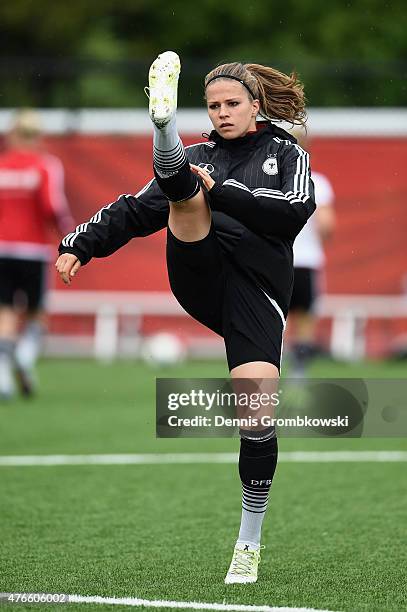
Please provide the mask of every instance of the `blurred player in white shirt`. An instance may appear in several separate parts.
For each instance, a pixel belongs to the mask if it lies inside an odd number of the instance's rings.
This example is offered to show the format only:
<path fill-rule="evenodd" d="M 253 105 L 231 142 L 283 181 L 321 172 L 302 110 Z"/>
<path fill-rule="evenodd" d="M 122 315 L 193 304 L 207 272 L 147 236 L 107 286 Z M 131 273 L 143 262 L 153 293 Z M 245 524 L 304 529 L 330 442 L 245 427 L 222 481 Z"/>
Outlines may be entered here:
<path fill-rule="evenodd" d="M 293 248 L 294 256 L 294 287 L 289 312 L 289 319 L 292 341 L 293 374 L 298 375 L 303 375 L 306 364 L 319 352 L 315 340 L 316 317 L 314 311 L 314 303 L 321 290 L 321 278 L 325 260 L 323 245 L 332 235 L 335 223 L 334 202 L 335 196 L 331 183 L 325 175 L 313 171 L 312 174 L 315 190 L 316 211 L 295 239 Z M 307 150 L 308 144 L 304 134 L 298 132 L 294 134 L 302 148 Z"/>

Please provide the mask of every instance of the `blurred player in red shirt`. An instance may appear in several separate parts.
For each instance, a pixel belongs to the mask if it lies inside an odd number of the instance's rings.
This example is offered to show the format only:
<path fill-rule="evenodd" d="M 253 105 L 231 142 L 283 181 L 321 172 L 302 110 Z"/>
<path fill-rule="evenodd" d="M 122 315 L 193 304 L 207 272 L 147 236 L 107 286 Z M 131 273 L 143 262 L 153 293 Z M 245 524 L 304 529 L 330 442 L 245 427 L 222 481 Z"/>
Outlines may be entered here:
<path fill-rule="evenodd" d="M 17 113 L 10 131 L 6 138 L 6 150 L 0 154 L 0 398 L 8 399 L 15 393 L 14 370 L 22 392 L 29 396 L 34 390 L 33 370 L 39 352 L 44 322 L 44 300 L 47 284 L 48 263 L 54 253 L 50 241 L 49 231 L 53 226 L 63 235 L 74 226 L 63 189 L 63 168 L 59 159 L 41 150 L 41 122 L 38 114 L 31 110 L 25 110 Z M 19 336 L 19 316 L 23 312 L 24 324 Z"/>

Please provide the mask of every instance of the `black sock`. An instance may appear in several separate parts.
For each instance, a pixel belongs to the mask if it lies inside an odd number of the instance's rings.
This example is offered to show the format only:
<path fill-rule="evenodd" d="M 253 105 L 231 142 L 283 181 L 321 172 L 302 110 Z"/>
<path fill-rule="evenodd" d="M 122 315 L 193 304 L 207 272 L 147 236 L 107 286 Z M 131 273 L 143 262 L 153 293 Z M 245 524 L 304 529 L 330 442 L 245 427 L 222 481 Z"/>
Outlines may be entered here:
<path fill-rule="evenodd" d="M 314 359 L 318 352 L 317 348 L 315 344 L 311 342 L 295 342 L 292 346 L 292 351 L 294 362 L 297 366 L 301 366 L 305 367 L 308 363 Z"/>
<path fill-rule="evenodd" d="M 278 446 L 274 431 L 270 429 L 268 432 L 258 432 L 267 435 L 254 437 L 255 432 L 241 431 L 241 441 L 239 461 L 239 472 L 242 484 L 242 517 L 238 541 L 258 545 L 260 541 L 262 523 L 267 509 L 269 491 L 272 483 L 277 464 Z"/>
<path fill-rule="evenodd" d="M 191 198 L 199 193 L 200 187 L 197 177 L 192 172 L 188 160 L 185 158 L 182 166 L 180 167 L 169 176 L 163 176 L 163 172 L 161 171 L 162 165 L 158 168 L 154 164 L 154 173 L 158 184 L 165 196 L 172 202 L 180 202 Z"/>

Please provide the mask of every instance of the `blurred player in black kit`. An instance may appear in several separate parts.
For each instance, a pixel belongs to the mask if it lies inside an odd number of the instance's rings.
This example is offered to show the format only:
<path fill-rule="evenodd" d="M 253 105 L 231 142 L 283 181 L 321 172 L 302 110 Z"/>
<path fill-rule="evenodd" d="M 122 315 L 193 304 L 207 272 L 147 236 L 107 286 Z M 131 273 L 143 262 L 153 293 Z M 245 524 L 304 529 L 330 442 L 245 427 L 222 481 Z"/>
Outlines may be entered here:
<path fill-rule="evenodd" d="M 304 124 L 305 116 L 303 87 L 294 73 L 289 76 L 263 65 L 234 63 L 217 66 L 205 77 L 205 91 L 208 113 L 214 128 L 207 141 L 184 148 L 176 127 L 177 87 L 181 61 L 174 52 L 164 52 L 153 62 L 149 76 L 149 110 L 154 129 L 153 154 L 155 177 L 136 196 L 124 195 L 98 212 L 90 221 L 79 226 L 62 240 L 56 266 L 64 282 L 69 284 L 79 268 L 93 257 L 106 257 L 135 237 L 148 235 L 167 227 L 167 266 L 172 291 L 179 302 L 190 315 L 223 337 L 232 380 L 238 386 L 251 381 L 253 389 L 275 388 L 279 375 L 283 334 L 293 283 L 293 241 L 315 209 L 308 155 L 289 134 L 272 123 L 272 119 Z M 273 428 L 241 430 L 239 469 L 243 490 L 241 526 L 225 583 L 250 583 L 256 581 L 260 554 L 261 529 L 277 461 L 277 440 Z"/>

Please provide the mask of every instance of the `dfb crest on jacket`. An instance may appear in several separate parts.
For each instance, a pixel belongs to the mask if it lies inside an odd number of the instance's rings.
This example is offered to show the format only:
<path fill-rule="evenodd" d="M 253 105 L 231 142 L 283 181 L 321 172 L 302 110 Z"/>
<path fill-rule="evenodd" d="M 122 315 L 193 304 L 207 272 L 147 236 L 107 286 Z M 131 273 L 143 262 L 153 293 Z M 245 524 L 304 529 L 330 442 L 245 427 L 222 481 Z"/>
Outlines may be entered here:
<path fill-rule="evenodd" d="M 272 156 L 269 156 L 264 162 L 262 166 L 262 170 L 267 174 L 270 175 L 274 175 L 278 174 L 278 168 L 277 161 L 276 157 Z"/>

